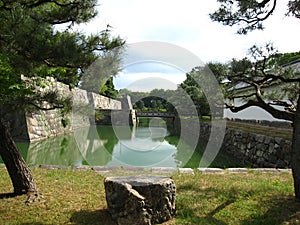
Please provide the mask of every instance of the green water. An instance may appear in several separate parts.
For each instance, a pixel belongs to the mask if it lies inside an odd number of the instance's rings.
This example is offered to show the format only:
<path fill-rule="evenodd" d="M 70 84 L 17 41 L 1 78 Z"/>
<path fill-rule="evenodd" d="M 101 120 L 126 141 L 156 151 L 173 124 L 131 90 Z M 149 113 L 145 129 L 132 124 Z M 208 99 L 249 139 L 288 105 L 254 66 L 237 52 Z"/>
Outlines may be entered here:
<path fill-rule="evenodd" d="M 200 160 L 205 149 L 205 143 L 199 142 L 196 149 L 192 149 L 188 144 L 181 140 L 176 136 L 170 134 L 172 133 L 160 119 L 153 123 L 149 123 L 149 120 L 140 121 L 139 126 L 130 128 L 120 126 L 116 127 L 108 126 L 93 126 L 75 131 L 74 134 L 64 135 L 31 143 L 16 143 L 21 153 L 26 161 L 29 165 L 55 165 L 70 166 L 74 165 L 78 166 L 82 165 L 99 166 L 129 166 L 152 167 L 188 167 L 195 168 L 199 167 Z M 210 166 L 223 168 L 243 166 L 240 162 L 225 154 L 219 154 Z"/>

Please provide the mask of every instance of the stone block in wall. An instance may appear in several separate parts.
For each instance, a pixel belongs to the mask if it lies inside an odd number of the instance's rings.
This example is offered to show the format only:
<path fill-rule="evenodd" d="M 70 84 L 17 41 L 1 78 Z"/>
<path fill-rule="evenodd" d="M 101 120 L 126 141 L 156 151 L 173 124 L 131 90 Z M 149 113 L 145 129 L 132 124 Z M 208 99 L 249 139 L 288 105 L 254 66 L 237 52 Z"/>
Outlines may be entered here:
<path fill-rule="evenodd" d="M 263 143 L 265 138 L 265 136 L 261 135 L 256 135 L 255 139 L 257 141 L 255 142 Z"/>
<path fill-rule="evenodd" d="M 278 144 L 278 145 L 284 140 L 282 138 L 276 137 L 275 136 L 275 140 L 274 138 L 276 144 Z"/>

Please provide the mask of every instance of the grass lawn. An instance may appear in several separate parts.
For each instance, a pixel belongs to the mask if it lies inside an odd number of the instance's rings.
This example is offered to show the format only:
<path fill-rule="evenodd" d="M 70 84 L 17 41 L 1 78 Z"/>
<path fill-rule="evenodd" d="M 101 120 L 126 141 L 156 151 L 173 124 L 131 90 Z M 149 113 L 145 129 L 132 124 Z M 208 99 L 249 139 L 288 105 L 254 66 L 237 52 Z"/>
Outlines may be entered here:
<path fill-rule="evenodd" d="M 292 178 L 291 174 L 265 174 L 261 173 L 235 174 L 202 174 L 196 171 L 195 175 L 174 174 L 173 178 L 177 187 L 177 214 L 175 219 L 168 221 L 164 225 L 182 224 L 187 225 L 210 224 L 223 225 L 228 224 L 255 225 L 268 224 L 272 225 L 281 224 L 300 224 L 300 203 L 296 202 L 293 196 Z M 52 224 L 97 225 L 116 225 L 111 219 L 107 210 L 103 180 L 105 178 L 93 171 L 49 170 L 37 168 L 32 170 L 40 191 L 44 194 L 44 199 L 25 206 L 26 196 L 20 196 L 12 198 L 0 198 L 0 225 L 6 225 L 11 224 L 34 225 Z M 0 168 L 0 196 L 13 190 L 5 168 Z"/>
<path fill-rule="evenodd" d="M 247 132 L 252 133 L 269 136 L 272 137 L 278 137 L 290 140 L 292 139 L 292 128 L 289 129 L 285 128 L 273 127 L 269 126 L 265 126 L 257 124 L 246 123 L 240 122 L 227 121 L 225 125 L 229 128 L 240 130 Z"/>

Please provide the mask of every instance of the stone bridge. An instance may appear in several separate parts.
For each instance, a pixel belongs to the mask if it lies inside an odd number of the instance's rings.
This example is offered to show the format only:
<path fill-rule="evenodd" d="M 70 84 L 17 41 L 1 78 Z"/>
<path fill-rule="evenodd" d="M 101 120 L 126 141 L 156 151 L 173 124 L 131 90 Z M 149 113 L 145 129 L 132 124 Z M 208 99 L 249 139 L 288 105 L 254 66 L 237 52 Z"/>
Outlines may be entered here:
<path fill-rule="evenodd" d="M 154 117 L 169 118 L 175 118 L 175 114 L 171 113 L 154 112 L 153 112 L 136 112 L 136 116 L 139 117 Z"/>

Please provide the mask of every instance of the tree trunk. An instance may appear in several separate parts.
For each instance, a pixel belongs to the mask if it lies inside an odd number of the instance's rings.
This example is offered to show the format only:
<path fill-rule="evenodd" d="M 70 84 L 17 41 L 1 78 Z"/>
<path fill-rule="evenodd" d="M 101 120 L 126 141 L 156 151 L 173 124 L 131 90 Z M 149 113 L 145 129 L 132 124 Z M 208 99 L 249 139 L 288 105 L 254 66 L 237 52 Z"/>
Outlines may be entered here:
<path fill-rule="evenodd" d="M 14 193 L 18 195 L 29 193 L 37 193 L 37 189 L 31 172 L 18 150 L 7 128 L 4 123 L 0 118 L 0 154 L 10 176 L 14 189 Z"/>
<path fill-rule="evenodd" d="M 297 103 L 297 107 L 293 123 L 293 129 L 292 148 L 292 163 L 291 163 L 293 175 L 294 183 L 294 187 L 295 195 L 298 200 L 300 200 L 300 91 L 299 94 Z"/>

